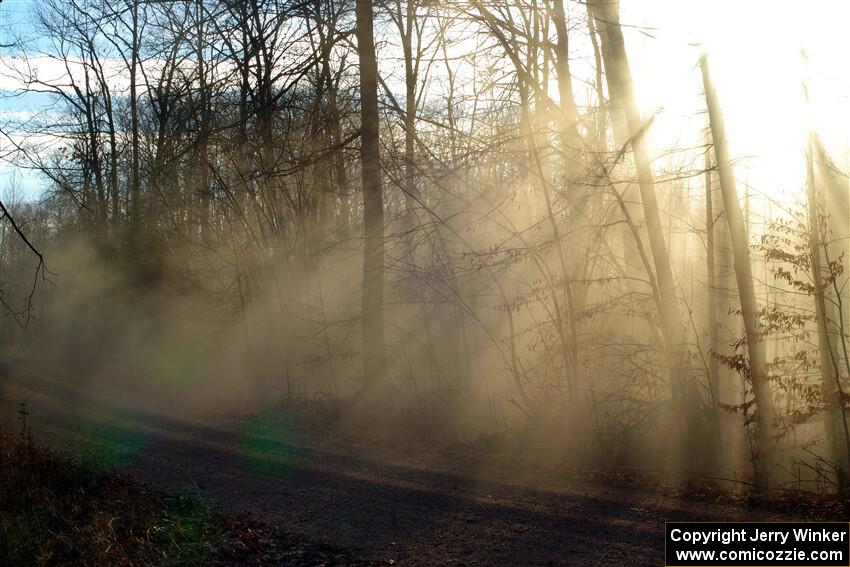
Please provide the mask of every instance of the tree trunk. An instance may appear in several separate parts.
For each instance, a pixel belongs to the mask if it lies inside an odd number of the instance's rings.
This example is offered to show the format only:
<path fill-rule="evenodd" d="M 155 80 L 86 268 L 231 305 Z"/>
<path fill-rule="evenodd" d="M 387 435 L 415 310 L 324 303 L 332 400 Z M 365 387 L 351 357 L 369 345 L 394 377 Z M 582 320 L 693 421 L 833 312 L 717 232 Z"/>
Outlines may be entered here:
<path fill-rule="evenodd" d="M 364 212 L 364 254 L 362 300 L 362 316 L 364 383 L 368 388 L 380 382 L 385 372 L 385 356 L 383 318 L 384 223 L 383 196 L 379 148 L 379 117 L 377 93 L 378 74 L 373 33 L 372 0 L 356 0 L 356 31 L 360 69 L 361 123 L 361 146 L 362 188 Z"/>
<path fill-rule="evenodd" d="M 131 115 L 131 157 L 132 163 L 131 172 L 132 221 L 136 224 L 140 222 L 140 144 L 137 81 L 137 71 L 139 59 L 140 42 L 139 33 L 139 5 L 138 0 L 130 0 L 132 4 L 131 11 L 131 30 L 132 38 L 130 76 L 130 98 L 129 102 Z M 134 230 L 138 229 L 137 225 Z"/>
<path fill-rule="evenodd" d="M 568 34 L 564 4 L 561 0 L 550 0 L 552 11 L 552 17 L 556 33 L 556 50 L 555 65 L 559 96 L 559 103 L 563 116 L 563 139 L 567 178 L 568 183 L 573 183 L 579 165 L 582 143 L 578 129 L 578 112 L 572 88 L 572 80 L 569 62 L 569 51 Z M 571 190 L 570 194 L 574 196 L 576 192 Z"/>
<path fill-rule="evenodd" d="M 770 476 L 774 461 L 775 425 L 773 399 L 765 368 L 765 346 L 761 336 L 761 325 L 755 291 L 748 245 L 747 229 L 736 189 L 733 169 L 726 142 L 725 124 L 711 80 L 706 57 L 702 56 L 700 62 L 711 131 L 725 212 L 729 229 L 736 278 L 745 330 L 749 361 L 749 367 L 756 407 L 757 446 L 753 461 L 754 471 L 754 483 L 758 489 L 768 488 L 771 484 Z"/>
<path fill-rule="evenodd" d="M 208 95 L 207 65 L 205 60 L 204 45 L 205 32 L 202 0 L 198 0 L 196 7 L 197 41 L 196 50 L 198 62 L 200 126 L 198 135 L 197 164 L 198 171 L 194 173 L 197 181 L 195 199 L 199 208 L 198 219 L 201 237 L 207 242 L 210 238 L 210 217 L 209 158 L 208 154 L 210 121 L 210 103 Z"/>
<path fill-rule="evenodd" d="M 656 274 L 661 310 L 661 328 L 667 352 L 673 399 L 673 411 L 685 422 L 687 437 L 687 447 L 695 451 L 690 454 L 695 457 L 702 426 L 696 422 L 697 410 L 688 406 L 695 398 L 694 384 L 685 377 L 688 361 L 688 346 L 685 330 L 679 312 L 675 282 L 656 197 L 654 176 L 645 143 L 645 132 L 647 126 L 640 117 L 633 89 L 632 78 L 619 19 L 619 0 L 593 0 L 591 4 L 597 28 L 602 36 L 602 52 L 605 65 L 609 93 L 613 109 L 620 105 L 624 114 L 637 170 L 639 190 Z"/>
<path fill-rule="evenodd" d="M 721 426 L 720 385 L 721 368 L 720 361 L 715 354 L 720 352 L 720 331 L 718 317 L 718 286 L 716 252 L 717 245 L 715 236 L 716 227 L 710 158 L 708 150 L 705 152 L 705 179 L 706 241 L 707 307 L 707 322 L 709 339 L 708 384 L 713 432 L 711 448 L 714 465 L 721 464 L 723 452 L 722 430 Z"/>
<path fill-rule="evenodd" d="M 821 237 L 821 228 L 824 223 L 820 212 L 815 170 L 814 157 L 815 146 L 814 133 L 810 132 L 805 151 L 807 178 L 807 205 L 809 250 L 811 265 L 817 329 L 820 370 L 826 408 L 824 420 L 825 431 L 832 457 L 838 466 L 839 486 L 844 489 L 847 462 L 850 457 L 850 434 L 843 408 L 843 394 L 836 341 L 830 336 L 830 322 L 835 320 L 837 313 L 833 306 L 827 304 L 823 260 L 824 244 Z M 804 98 L 808 99 L 807 91 Z"/>
<path fill-rule="evenodd" d="M 404 122 L 405 136 L 404 195 L 405 214 L 409 216 L 415 193 L 415 135 L 414 130 L 416 122 L 416 94 L 418 59 L 414 63 L 413 46 L 415 7 L 415 0 L 407 0 L 406 16 L 402 16 L 400 0 L 397 1 L 397 15 L 403 50 L 405 69 L 405 81 L 406 93 Z M 408 218 L 409 227 L 413 224 L 412 219 Z"/>

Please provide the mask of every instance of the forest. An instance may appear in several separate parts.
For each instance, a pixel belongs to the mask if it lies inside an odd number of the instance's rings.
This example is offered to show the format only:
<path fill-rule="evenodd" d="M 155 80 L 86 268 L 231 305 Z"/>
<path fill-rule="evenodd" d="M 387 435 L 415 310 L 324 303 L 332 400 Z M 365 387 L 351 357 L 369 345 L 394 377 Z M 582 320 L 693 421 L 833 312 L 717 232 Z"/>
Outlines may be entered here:
<path fill-rule="evenodd" d="M 286 477 L 320 459 L 318 448 L 302 449 L 300 427 L 320 428 L 353 459 L 370 442 L 402 462 L 449 449 L 491 463 L 469 474 L 483 483 L 499 460 L 520 468 L 529 485 L 542 489 L 533 467 L 682 487 L 710 484 L 712 490 L 754 498 L 844 498 L 850 490 L 850 272 L 850 74 L 840 44 L 850 9 L 844 2 L 674 2 L 619 0 L 7 0 L 0 5 L 0 417 L 3 433 L 17 429 L 16 418 L 65 448 L 93 453 L 110 468 L 153 469 L 145 454 L 161 450 L 160 462 L 200 459 L 163 446 L 159 429 L 214 445 L 217 426 L 237 435 L 243 460 L 262 452 L 259 476 Z M 336 545 L 369 547 L 354 517 Z M 657 564 L 659 540 L 633 555 L 636 564 Z M 434 546 L 409 564 L 447 564 Z M 414 532 L 393 520 L 393 546 Z M 518 564 L 515 556 L 493 556 L 483 564 Z"/>

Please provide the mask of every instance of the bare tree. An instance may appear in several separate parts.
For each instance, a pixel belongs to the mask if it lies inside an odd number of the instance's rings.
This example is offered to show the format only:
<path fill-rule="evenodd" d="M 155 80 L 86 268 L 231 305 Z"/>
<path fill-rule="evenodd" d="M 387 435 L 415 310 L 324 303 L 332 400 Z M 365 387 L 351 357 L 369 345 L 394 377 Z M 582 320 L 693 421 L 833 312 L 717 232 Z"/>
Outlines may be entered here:
<path fill-rule="evenodd" d="M 360 66 L 361 128 L 361 169 L 363 202 L 364 244 L 362 307 L 362 327 L 364 382 L 367 387 L 377 385 L 383 380 L 386 369 L 383 320 L 384 224 L 384 206 L 380 157 L 378 97 L 377 98 L 378 73 L 373 30 L 373 6 L 371 0 L 356 0 L 356 20 L 357 48 Z"/>
<path fill-rule="evenodd" d="M 661 326 L 668 355 L 675 410 L 687 424 L 688 438 L 699 439 L 701 425 L 693 419 L 694 385 L 687 371 L 688 363 L 688 345 L 685 329 L 679 311 L 679 303 L 670 256 L 664 237 L 656 195 L 654 175 L 645 144 L 646 132 L 650 123 L 641 119 L 634 93 L 632 79 L 619 17 L 619 0 L 598 0 L 591 4 L 593 16 L 602 37 L 603 47 L 602 51 L 610 96 L 622 109 L 637 170 L 638 182 L 643 213 L 646 224 L 658 288 Z"/>
<path fill-rule="evenodd" d="M 771 390 L 765 367 L 765 349 L 754 285 L 746 225 L 736 189 L 734 173 L 726 142 L 726 129 L 709 71 L 707 57 L 703 55 L 700 61 L 711 130 L 725 213 L 729 230 L 739 297 L 746 335 L 749 375 L 755 397 L 757 426 L 757 454 L 753 455 L 754 480 L 757 487 L 763 490 L 770 487 L 776 440 L 775 412 Z"/>

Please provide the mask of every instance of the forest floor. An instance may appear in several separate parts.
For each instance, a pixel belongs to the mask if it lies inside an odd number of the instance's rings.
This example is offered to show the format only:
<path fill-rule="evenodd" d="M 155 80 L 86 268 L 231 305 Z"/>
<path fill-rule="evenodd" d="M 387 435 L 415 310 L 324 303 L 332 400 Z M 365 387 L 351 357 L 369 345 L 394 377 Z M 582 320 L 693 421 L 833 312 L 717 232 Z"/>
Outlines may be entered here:
<path fill-rule="evenodd" d="M 812 516 L 803 508 L 771 511 L 731 501 L 716 502 L 704 493 L 694 497 L 634 483 L 626 475 L 604 474 L 598 479 L 559 467 L 527 466 L 478 458 L 464 450 L 383 444 L 343 437 L 337 432 L 306 427 L 282 408 L 218 418 L 214 424 L 166 416 L 118 405 L 102 410 L 100 416 L 62 411 L 69 397 L 49 408 L 48 398 L 30 392 L 28 410 L 37 414 L 40 406 L 49 413 L 39 426 L 51 443 L 109 468 L 133 474 L 154 490 L 194 494 L 226 513 L 248 517 L 296 539 L 346 551 L 335 560 L 317 556 L 315 564 L 352 563 L 419 565 L 662 565 L 664 521 L 683 520 L 786 520 Z M 303 561 L 280 564 L 312 564 L 306 556 Z"/>

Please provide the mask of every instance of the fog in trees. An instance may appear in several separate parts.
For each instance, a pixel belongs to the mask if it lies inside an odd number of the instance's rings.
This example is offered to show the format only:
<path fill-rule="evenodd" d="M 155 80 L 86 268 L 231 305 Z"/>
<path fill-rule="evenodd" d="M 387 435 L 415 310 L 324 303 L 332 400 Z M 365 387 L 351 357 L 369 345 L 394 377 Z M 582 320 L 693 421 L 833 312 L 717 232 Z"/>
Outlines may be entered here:
<path fill-rule="evenodd" d="M 635 467 L 682 479 L 709 478 L 745 483 L 753 489 L 845 490 L 850 459 L 847 253 L 850 249 L 850 188 L 848 169 L 846 72 L 832 46 L 808 33 L 808 15 L 793 22 L 762 4 L 740 15 L 705 2 L 688 7 L 609 0 L 497 0 L 457 2 L 418 0 L 206 0 L 90 2 L 35 0 L 23 26 L 8 24 L 0 44 L 0 198 L 0 290 L 4 309 L 0 323 L 4 400 L 25 396 L 46 420 L 59 414 L 47 390 L 85 414 L 118 420 L 122 411 L 148 411 L 205 420 L 287 404 L 320 407 L 340 430 L 398 442 L 477 443 L 521 460 L 585 467 Z M 723 41 L 723 22 L 734 21 L 739 38 Z M 3 110 L 21 99 L 40 101 L 24 111 Z"/>

